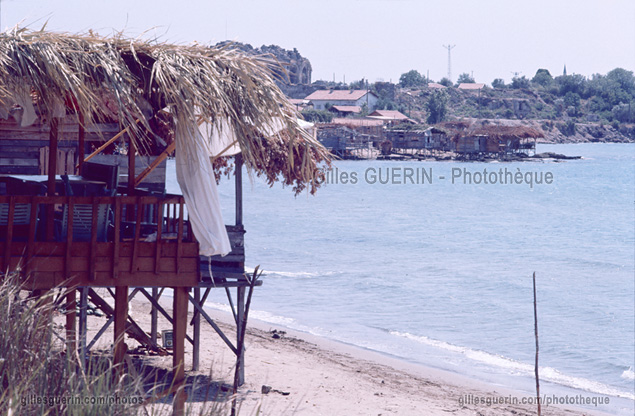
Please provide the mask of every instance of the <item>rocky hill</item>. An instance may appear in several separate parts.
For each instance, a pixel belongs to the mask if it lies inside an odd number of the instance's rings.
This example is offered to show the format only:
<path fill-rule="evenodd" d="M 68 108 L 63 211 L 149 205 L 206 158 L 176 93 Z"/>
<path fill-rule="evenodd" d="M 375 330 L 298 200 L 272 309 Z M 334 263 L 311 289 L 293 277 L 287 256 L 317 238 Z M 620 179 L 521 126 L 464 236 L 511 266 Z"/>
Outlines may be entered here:
<path fill-rule="evenodd" d="M 398 88 L 393 100 L 380 101 L 384 107 L 398 109 L 424 125 L 428 119 L 428 103 L 434 95 L 444 97 L 446 108 L 445 120 L 469 120 L 493 124 L 514 125 L 525 125 L 541 129 L 545 134 L 545 142 L 557 143 L 574 142 L 635 142 L 635 115 L 629 115 L 620 118 L 614 115 L 621 107 L 617 104 L 612 112 L 600 114 L 593 110 L 596 97 L 580 98 L 575 107 L 567 105 L 565 100 L 552 93 L 527 89 L 493 88 L 485 86 L 482 90 L 462 90 L 455 87 L 440 88 Z"/>
<path fill-rule="evenodd" d="M 293 50 L 288 50 L 276 45 L 263 45 L 256 49 L 252 45 L 239 42 L 233 42 L 225 41 L 217 44 L 216 46 L 224 46 L 230 44 L 231 46 L 249 54 L 267 56 L 272 57 L 280 63 L 281 69 L 275 70 L 277 77 L 276 82 L 285 94 L 290 97 L 298 96 L 303 97 L 311 93 L 316 88 L 311 87 L 312 68 L 309 60 L 301 55 L 295 47 Z"/>

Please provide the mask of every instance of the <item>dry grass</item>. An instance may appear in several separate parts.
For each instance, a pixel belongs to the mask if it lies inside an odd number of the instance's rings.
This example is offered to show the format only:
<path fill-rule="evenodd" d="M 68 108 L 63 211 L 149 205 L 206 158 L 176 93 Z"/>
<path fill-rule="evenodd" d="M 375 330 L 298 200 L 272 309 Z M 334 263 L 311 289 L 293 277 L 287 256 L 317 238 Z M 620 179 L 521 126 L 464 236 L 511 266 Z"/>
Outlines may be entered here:
<path fill-rule="evenodd" d="M 54 334 L 64 330 L 53 326 L 51 316 L 60 312 L 61 305 L 57 299 L 65 299 L 59 291 L 51 291 L 39 297 L 30 297 L 19 286 L 13 277 L 6 276 L 0 286 L 0 415 L 77 415 L 172 415 L 172 396 L 162 393 L 170 390 L 170 372 L 157 373 L 156 369 L 141 365 L 134 367 L 129 359 L 126 371 L 119 371 L 113 366 L 110 355 L 92 355 L 85 367 L 76 353 L 67 354 L 64 343 Z M 188 381 L 186 388 L 192 400 L 185 409 L 187 415 L 225 415 L 229 413 L 228 399 L 222 391 L 210 391 L 211 379 L 206 377 Z"/>

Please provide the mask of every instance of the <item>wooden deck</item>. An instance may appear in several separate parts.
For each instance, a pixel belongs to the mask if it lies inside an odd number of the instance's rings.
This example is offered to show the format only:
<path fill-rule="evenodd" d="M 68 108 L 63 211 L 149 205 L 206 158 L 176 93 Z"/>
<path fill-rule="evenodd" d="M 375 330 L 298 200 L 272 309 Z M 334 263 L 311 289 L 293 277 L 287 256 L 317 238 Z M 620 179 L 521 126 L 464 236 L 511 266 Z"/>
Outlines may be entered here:
<path fill-rule="evenodd" d="M 186 396 L 181 388 L 185 379 L 184 345 L 189 341 L 193 346 L 192 369 L 198 370 L 201 323 L 206 322 L 215 330 L 235 355 L 239 384 L 243 384 L 245 359 L 244 347 L 245 297 L 251 282 L 245 272 L 244 228 L 242 224 L 242 188 L 239 157 L 236 179 L 236 225 L 226 225 L 232 249 L 227 256 L 199 257 L 199 246 L 186 219 L 184 199 L 181 195 L 144 194 L 142 190 L 134 189 L 135 195 L 99 196 L 62 196 L 68 183 L 63 184 L 49 175 L 45 182 L 22 183 L 0 176 L 0 268 L 19 274 L 26 290 L 44 290 L 60 287 L 77 288 L 67 295 L 66 338 L 69 348 L 78 350 L 81 357 L 87 357 L 89 350 L 113 323 L 113 363 L 123 363 L 127 347 L 123 342 L 125 332 L 146 347 L 157 348 L 157 317 L 159 312 L 171 323 L 173 331 L 173 376 L 175 393 L 174 414 L 183 415 Z M 237 339 L 233 342 L 225 335 L 205 311 L 204 303 L 213 288 L 222 288 L 226 293 L 236 324 Z M 128 316 L 128 301 L 140 292 L 153 304 L 152 321 L 149 335 Z M 108 320 L 92 341 L 87 340 L 88 298 L 108 316 Z M 173 288 L 172 314 L 165 310 L 158 303 L 160 288 Z M 112 295 L 111 305 L 95 293 L 94 287 L 107 287 Z M 87 186 L 80 195 L 89 193 L 95 183 L 82 179 L 76 180 Z M 188 303 L 194 308 L 194 319 L 187 325 Z M 124 193 L 132 188 L 124 189 L 120 186 L 115 190 Z M 188 335 L 188 325 L 192 325 L 192 336 Z M 259 287 L 262 282 L 256 281 L 252 284 Z M 79 317 L 74 311 L 79 305 Z M 103 183 L 95 188 L 103 189 Z"/>
<path fill-rule="evenodd" d="M 151 196 L 82 197 L 45 196 L 0 196 L 0 205 L 6 213 L 6 220 L 0 219 L 0 265 L 3 270 L 18 271 L 30 289 L 43 289 L 58 286 L 91 286 L 114 287 L 122 286 L 165 287 L 196 287 L 200 281 L 198 246 L 184 218 L 184 204 L 182 196 L 168 196 L 164 198 Z M 66 222 L 50 218 L 61 217 L 61 211 L 74 212 L 79 206 L 88 207 L 88 218 L 80 218 L 73 215 L 66 215 Z M 77 221 L 90 222 L 87 241 L 76 241 L 80 224 L 74 227 L 73 218 Z M 15 224 L 15 212 L 26 206 L 30 207 L 28 224 Z M 107 232 L 100 239 L 97 231 L 101 221 L 106 221 Z M 99 206 L 109 207 L 108 218 L 98 218 Z"/>

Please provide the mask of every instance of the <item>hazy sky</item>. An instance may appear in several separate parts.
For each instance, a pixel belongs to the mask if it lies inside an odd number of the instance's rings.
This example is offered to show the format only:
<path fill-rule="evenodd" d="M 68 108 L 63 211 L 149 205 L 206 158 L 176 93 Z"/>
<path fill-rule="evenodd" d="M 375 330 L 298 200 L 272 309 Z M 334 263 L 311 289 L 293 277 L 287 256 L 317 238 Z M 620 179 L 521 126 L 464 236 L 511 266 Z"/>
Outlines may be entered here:
<path fill-rule="evenodd" d="M 146 31 L 146 37 L 159 36 L 161 40 L 174 43 L 214 43 L 227 39 L 250 43 L 254 46 L 277 44 L 288 49 L 295 48 L 312 62 L 313 80 L 324 79 L 350 82 L 363 78 L 396 82 L 402 73 L 414 68 L 438 81 L 447 74 L 448 54 L 442 45 L 456 45 L 452 50 L 452 75 L 454 80 L 463 72 L 472 73 L 477 82 L 490 83 L 494 78 L 512 79 L 514 71 L 531 78 L 538 68 L 546 68 L 554 75 L 561 75 L 565 63 L 568 72 L 589 76 L 595 73 L 605 73 L 616 67 L 635 70 L 635 0 L 432 0 L 259 0 L 208 1 L 126 0 L 95 1 L 87 0 L 0 0 L 2 29 L 18 24 L 38 29 L 48 20 L 47 29 L 76 33 L 92 29 L 104 36 L 120 31 L 134 37 Z"/>

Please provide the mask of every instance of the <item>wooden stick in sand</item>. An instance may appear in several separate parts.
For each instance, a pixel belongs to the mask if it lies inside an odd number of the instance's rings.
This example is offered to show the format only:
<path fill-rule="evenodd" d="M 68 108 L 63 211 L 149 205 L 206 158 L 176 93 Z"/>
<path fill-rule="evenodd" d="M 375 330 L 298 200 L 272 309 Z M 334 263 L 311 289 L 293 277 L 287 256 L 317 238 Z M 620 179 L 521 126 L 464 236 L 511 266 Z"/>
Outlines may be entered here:
<path fill-rule="evenodd" d="M 537 314 L 536 289 L 536 274 L 534 271 L 533 276 L 533 287 L 534 309 L 534 316 L 535 338 L 536 349 L 535 356 L 535 368 L 536 388 L 537 408 L 537 412 L 538 416 L 542 415 L 541 414 L 540 392 L 539 377 L 539 368 L 538 364 L 539 354 L 538 329 Z"/>
<path fill-rule="evenodd" d="M 262 272 L 259 273 L 259 266 L 256 266 L 250 280 L 245 274 L 249 283 L 249 290 L 245 306 L 244 314 L 241 326 L 240 327 L 240 336 L 238 339 L 237 351 L 241 354 L 243 353 L 245 335 L 249 310 L 252 296 L 253 290 Z M 233 396 L 231 412 L 231 416 L 236 416 L 237 394 L 239 379 L 239 366 L 237 365 L 235 370 L 233 386 Z"/>

